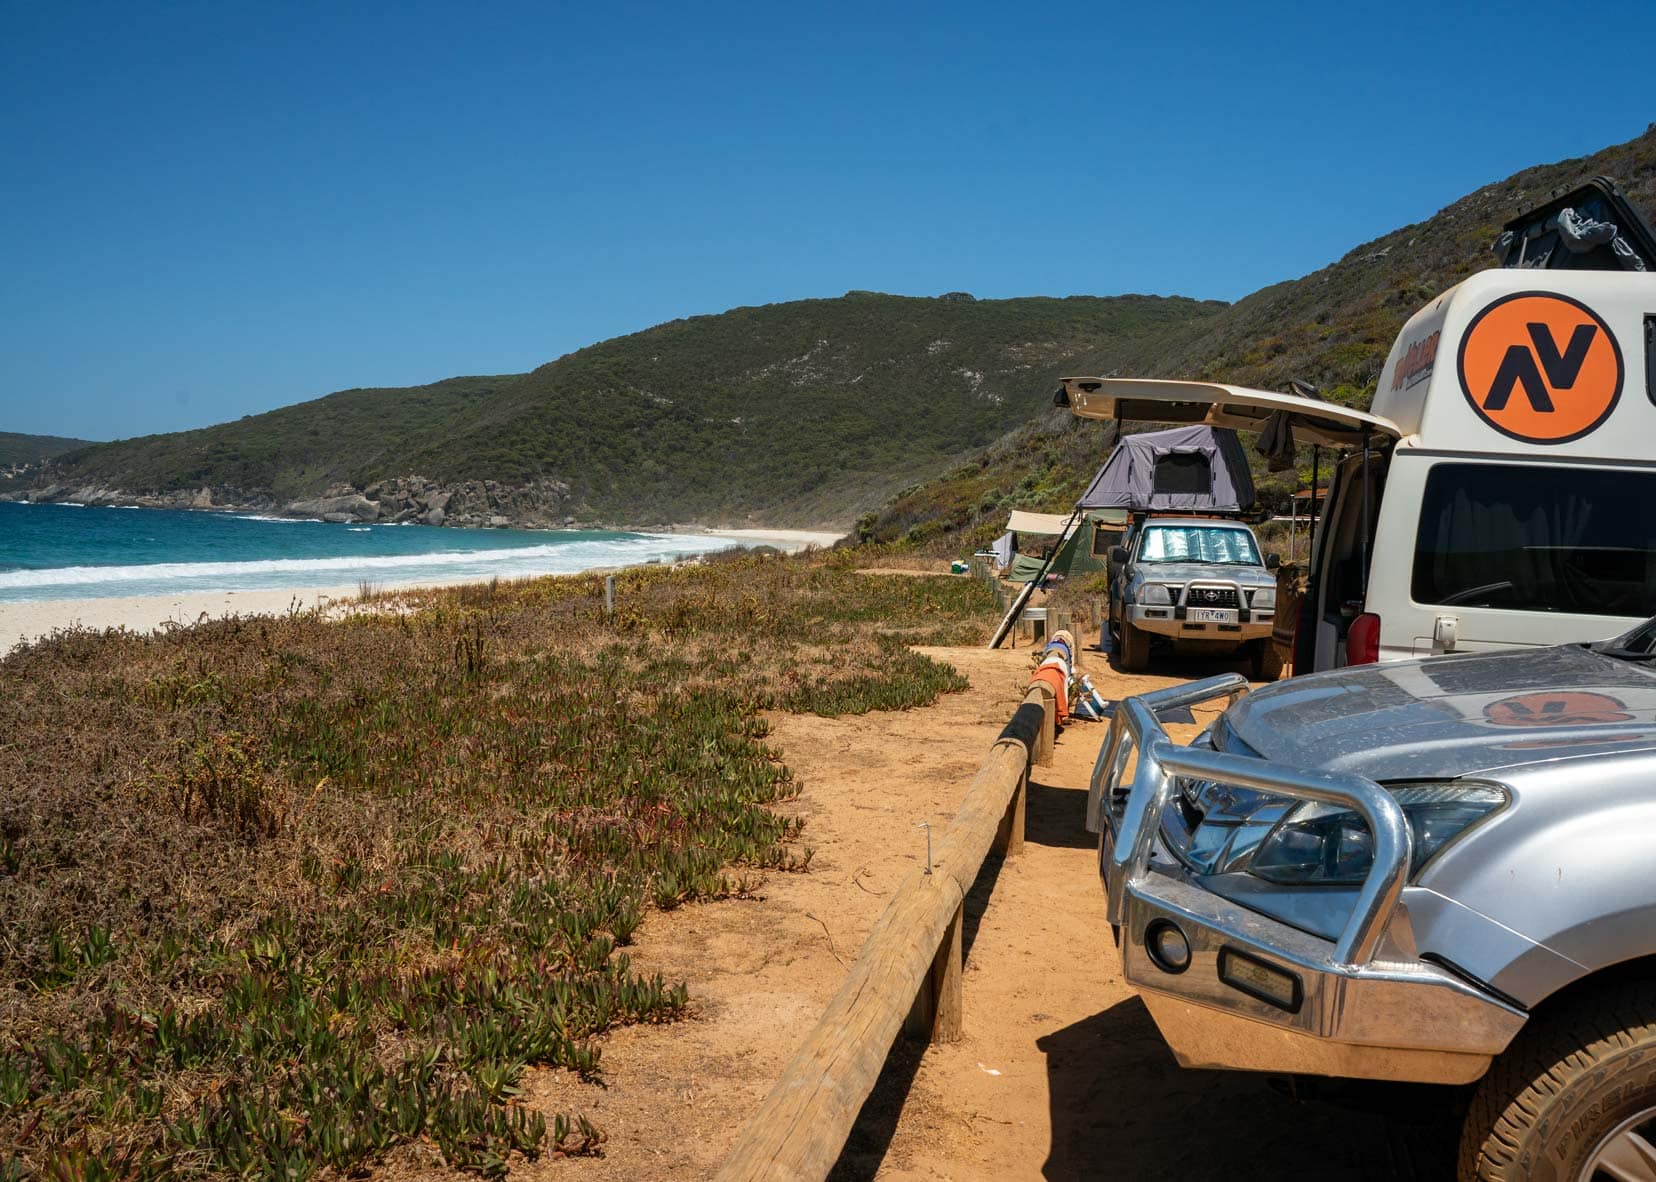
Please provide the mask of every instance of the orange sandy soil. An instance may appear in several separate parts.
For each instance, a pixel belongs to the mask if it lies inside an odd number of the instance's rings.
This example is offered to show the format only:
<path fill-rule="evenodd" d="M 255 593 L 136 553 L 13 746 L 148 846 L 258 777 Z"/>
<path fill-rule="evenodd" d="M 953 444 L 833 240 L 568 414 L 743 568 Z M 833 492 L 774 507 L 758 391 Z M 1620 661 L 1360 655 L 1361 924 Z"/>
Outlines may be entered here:
<path fill-rule="evenodd" d="M 992 856 L 968 902 L 964 1042 L 926 1049 L 900 1040 L 833 1176 L 837 1179 L 1278 1179 L 1438 1178 L 1452 1175 L 1453 1131 L 1431 1100 L 1401 1097 L 1428 1122 L 1388 1119 L 1360 1109 L 1290 1100 L 1257 1076 L 1178 1069 L 1143 1006 L 1122 982 L 1096 876 L 1096 839 L 1083 830 L 1084 790 L 1105 727 L 1077 722 L 1061 736 L 1052 766 L 1034 770 L 1024 853 L 1003 863 Z M 650 915 L 630 952 L 636 965 L 688 983 L 694 1014 L 680 1024 L 619 1030 L 604 1040 L 602 1085 L 544 1069 L 525 1075 L 524 1100 L 545 1112 L 584 1112 L 610 1135 L 602 1157 L 513 1163 L 513 1178 L 595 1181 L 708 1178 L 834 993 L 895 884 L 925 853 L 917 822 L 945 823 L 1027 685 L 1031 650 L 926 649 L 968 675 L 972 689 L 920 710 L 835 719 L 777 715 L 771 740 L 804 786 L 797 802 L 815 857 L 806 873 L 769 875 L 757 896 Z M 1122 697 L 1184 678 L 1117 675 L 1095 651 L 1081 661 L 1105 697 Z M 400 1150 L 379 1173 L 385 1178 L 449 1176 L 424 1148 Z M 1205 665 L 1166 670 L 1197 677 L 1221 670 Z M 1181 740 L 1197 728 L 1169 728 Z"/>

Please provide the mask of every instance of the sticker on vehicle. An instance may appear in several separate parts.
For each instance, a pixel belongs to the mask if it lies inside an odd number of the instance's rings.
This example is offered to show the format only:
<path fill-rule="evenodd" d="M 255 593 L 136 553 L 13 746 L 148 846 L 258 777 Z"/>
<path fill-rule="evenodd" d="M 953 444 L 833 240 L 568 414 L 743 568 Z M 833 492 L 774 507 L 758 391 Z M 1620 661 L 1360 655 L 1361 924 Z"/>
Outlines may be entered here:
<path fill-rule="evenodd" d="M 1580 726 L 1601 725 L 1633 720 L 1624 702 L 1610 695 L 1586 691 L 1541 691 L 1497 700 L 1486 705 L 1483 712 L 1486 720 L 1493 725 L 1512 727 Z"/>
<path fill-rule="evenodd" d="M 1507 436 L 1534 444 L 1568 443 L 1589 433 L 1606 421 L 1621 395 L 1624 362 L 1618 345 L 1604 320 L 1577 300 L 1550 293 L 1528 292 L 1508 295 L 1484 308 L 1471 322 L 1461 340 L 1458 359 L 1460 383 L 1469 404 L 1486 423 Z"/>
<path fill-rule="evenodd" d="M 1429 378 L 1433 370 L 1441 335 L 1440 331 L 1434 331 L 1427 336 L 1410 342 L 1394 371 L 1391 387 L 1393 391 L 1410 388 Z"/>

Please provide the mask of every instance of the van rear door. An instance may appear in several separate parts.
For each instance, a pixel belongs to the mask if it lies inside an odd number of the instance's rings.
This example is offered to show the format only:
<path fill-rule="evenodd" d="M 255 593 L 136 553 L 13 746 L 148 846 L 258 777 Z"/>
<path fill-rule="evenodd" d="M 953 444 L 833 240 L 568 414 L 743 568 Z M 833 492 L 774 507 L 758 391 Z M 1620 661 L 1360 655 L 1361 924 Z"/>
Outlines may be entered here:
<path fill-rule="evenodd" d="M 1054 401 L 1079 417 L 1117 421 L 1196 423 L 1256 432 L 1263 430 L 1274 415 L 1281 413 L 1292 428 L 1295 442 L 1346 448 L 1362 446 L 1364 439 L 1397 438 L 1402 432 L 1392 420 L 1350 407 L 1300 396 L 1217 383 L 1151 379 L 1065 377 Z"/>

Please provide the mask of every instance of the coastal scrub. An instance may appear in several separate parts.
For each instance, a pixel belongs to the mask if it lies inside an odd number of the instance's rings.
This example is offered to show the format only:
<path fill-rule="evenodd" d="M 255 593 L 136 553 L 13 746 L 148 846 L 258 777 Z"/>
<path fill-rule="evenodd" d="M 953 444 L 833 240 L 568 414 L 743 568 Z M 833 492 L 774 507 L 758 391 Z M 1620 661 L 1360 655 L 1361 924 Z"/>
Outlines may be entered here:
<path fill-rule="evenodd" d="M 651 911 L 745 892 L 760 874 L 808 864 L 800 821 L 775 808 L 798 788 L 766 743 L 765 709 L 846 713 L 923 705 L 964 680 L 906 645 L 982 638 L 993 604 L 975 579 L 863 577 L 813 560 L 753 557 L 621 573 L 614 618 L 605 618 L 601 578 L 547 579 L 382 597 L 343 622 L 308 613 L 208 623 L 157 636 L 69 631 L 0 660 L 0 1179 L 283 1176 L 356 1171 L 406 1143 L 432 1147 L 449 1165 L 493 1176 L 521 1157 L 598 1151 L 605 1135 L 578 1113 L 546 1118 L 516 1103 L 524 1069 L 549 1064 L 601 1079 L 600 1034 L 620 1024 L 671 1021 L 686 1011 L 685 986 L 634 970 L 624 949 Z"/>

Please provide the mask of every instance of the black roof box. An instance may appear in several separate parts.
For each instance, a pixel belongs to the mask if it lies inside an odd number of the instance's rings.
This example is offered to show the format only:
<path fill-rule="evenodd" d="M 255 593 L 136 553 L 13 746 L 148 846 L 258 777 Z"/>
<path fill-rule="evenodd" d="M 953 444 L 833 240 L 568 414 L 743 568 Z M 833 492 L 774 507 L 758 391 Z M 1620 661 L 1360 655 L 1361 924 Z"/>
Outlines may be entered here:
<path fill-rule="evenodd" d="M 1575 189 L 1507 222 L 1492 248 L 1503 268 L 1656 271 L 1656 235 L 1611 179 L 1598 176 Z"/>

